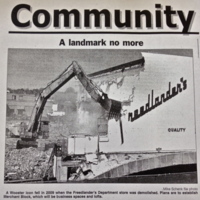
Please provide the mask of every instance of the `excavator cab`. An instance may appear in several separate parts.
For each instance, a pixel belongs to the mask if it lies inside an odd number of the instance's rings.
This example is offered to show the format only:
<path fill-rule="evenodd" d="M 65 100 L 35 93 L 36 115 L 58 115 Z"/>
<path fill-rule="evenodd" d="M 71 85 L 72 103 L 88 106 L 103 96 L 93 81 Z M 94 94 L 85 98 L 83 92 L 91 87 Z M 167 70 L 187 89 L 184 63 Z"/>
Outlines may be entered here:
<path fill-rule="evenodd" d="M 42 118 L 39 123 L 40 123 L 39 126 L 38 134 L 37 134 L 39 139 L 47 139 L 49 136 L 49 119 L 46 117 L 42 117 Z"/>
<path fill-rule="evenodd" d="M 38 139 L 47 139 L 49 136 L 49 119 L 46 117 L 42 117 L 39 121 L 39 122 L 36 132 L 31 132 L 27 131 L 28 127 L 27 123 L 21 122 L 19 130 L 20 139 L 21 138 L 24 140 L 28 140 L 33 138 Z"/>
<path fill-rule="evenodd" d="M 31 147 L 38 147 L 38 142 L 37 144 L 36 139 L 47 139 L 49 136 L 49 121 L 47 117 L 42 117 L 40 121 L 39 122 L 38 129 L 36 133 L 32 133 L 27 131 L 28 125 L 25 123 L 23 121 L 20 125 L 20 130 L 19 132 L 21 140 L 18 140 L 16 146 L 17 149 L 19 149 Z"/>

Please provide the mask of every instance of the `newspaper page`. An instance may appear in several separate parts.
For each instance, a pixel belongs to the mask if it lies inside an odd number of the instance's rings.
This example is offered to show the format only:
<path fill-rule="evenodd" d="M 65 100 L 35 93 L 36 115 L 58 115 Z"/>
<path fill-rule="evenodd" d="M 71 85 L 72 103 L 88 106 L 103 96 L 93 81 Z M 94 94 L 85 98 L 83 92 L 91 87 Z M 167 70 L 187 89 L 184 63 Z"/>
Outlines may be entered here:
<path fill-rule="evenodd" d="M 1 94 L 0 103 L 1 162 L 0 169 L 0 199 L 148 199 L 199 199 L 200 195 L 199 178 L 199 157 L 200 139 L 199 135 L 200 99 L 199 87 L 200 81 L 199 37 L 200 5 L 199 0 L 183 1 L 179 0 L 135 1 L 128 0 L 98 1 L 80 0 L 76 1 L 30 0 L 14 0 L 6 1 L 0 0 L 0 18 L 1 22 L 0 45 L 1 58 L 0 89 Z"/>

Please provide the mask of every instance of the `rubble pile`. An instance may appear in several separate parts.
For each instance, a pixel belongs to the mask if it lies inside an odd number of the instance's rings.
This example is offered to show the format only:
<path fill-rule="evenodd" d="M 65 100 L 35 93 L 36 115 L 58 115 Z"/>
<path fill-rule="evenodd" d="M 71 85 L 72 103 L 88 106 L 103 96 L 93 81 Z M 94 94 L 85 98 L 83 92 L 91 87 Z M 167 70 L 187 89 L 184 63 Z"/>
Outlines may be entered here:
<path fill-rule="evenodd" d="M 68 135 L 70 135 L 69 130 L 65 122 L 60 121 L 56 123 L 52 122 L 50 125 L 49 136 L 49 138 L 44 140 L 45 146 L 45 150 L 41 152 L 41 149 L 34 148 L 32 147 L 21 149 L 16 149 L 16 145 L 18 140 L 20 140 L 20 138 L 10 137 L 10 135 L 7 135 L 5 142 L 5 163 L 4 170 L 5 180 L 18 180 L 35 179 L 39 179 L 43 177 L 47 167 L 49 158 L 52 150 L 53 145 L 59 141 L 63 141 L 62 140 L 67 138 Z M 8 123 L 15 124 L 15 122 L 11 123 L 11 122 Z"/>
<path fill-rule="evenodd" d="M 30 147 L 31 148 L 18 149 L 14 149 L 10 151 L 6 151 L 5 160 L 5 172 L 4 170 L 5 176 L 5 180 L 14 180 L 33 179 L 38 179 L 43 177 L 48 165 L 48 162 L 52 149 L 50 149 L 46 151 L 39 151 L 38 149 Z"/>

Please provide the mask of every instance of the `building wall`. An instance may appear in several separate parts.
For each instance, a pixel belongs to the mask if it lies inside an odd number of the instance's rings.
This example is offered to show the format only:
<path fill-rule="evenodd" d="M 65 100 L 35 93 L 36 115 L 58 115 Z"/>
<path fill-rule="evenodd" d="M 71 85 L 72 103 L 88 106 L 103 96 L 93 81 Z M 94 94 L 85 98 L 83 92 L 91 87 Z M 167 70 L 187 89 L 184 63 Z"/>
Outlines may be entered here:
<path fill-rule="evenodd" d="M 34 106 L 36 101 L 36 97 L 35 95 L 25 94 L 7 93 L 7 116 L 10 117 L 17 115 L 21 116 L 25 116 L 30 117 Z M 43 112 L 43 115 L 48 115 L 46 114 L 52 110 L 52 101 L 47 101 L 45 108 Z"/>

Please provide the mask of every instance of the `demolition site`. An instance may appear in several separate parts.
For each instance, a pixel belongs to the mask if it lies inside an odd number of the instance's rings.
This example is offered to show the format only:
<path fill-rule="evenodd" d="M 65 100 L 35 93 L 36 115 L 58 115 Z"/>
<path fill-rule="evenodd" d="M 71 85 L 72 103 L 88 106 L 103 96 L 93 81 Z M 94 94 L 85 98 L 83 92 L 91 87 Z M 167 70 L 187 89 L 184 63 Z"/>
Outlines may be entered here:
<path fill-rule="evenodd" d="M 29 94 L 8 90 L 7 93 L 7 113 L 6 136 L 5 175 L 5 183 L 112 183 L 175 183 L 179 182 L 186 183 L 193 183 L 197 182 L 196 173 L 196 152 L 192 150 L 163 151 L 162 148 L 158 148 L 153 151 L 122 151 L 120 150 L 111 152 L 105 151 L 102 146 L 108 144 L 111 136 L 119 139 L 122 147 L 128 142 L 125 138 L 127 132 L 124 120 L 128 121 L 128 115 L 125 109 L 133 103 L 134 93 L 134 89 L 131 88 L 131 93 L 128 99 L 122 101 L 114 98 L 110 98 L 109 87 L 114 83 L 117 89 L 121 88 L 125 82 L 126 77 L 132 76 L 137 78 L 144 71 L 145 63 L 145 59 L 142 55 L 140 58 L 135 60 L 112 67 L 90 74 L 86 74 L 78 62 L 74 61 L 59 75 L 36 94 Z M 57 91 L 74 77 L 76 77 L 77 87 L 76 91 L 70 88 L 63 94 Z M 104 84 L 107 84 L 105 90 L 100 87 Z M 107 77 L 114 77 L 111 82 Z M 111 131 L 115 126 L 115 132 Z M 4 198 L 9 198 L 6 194 Z"/>

